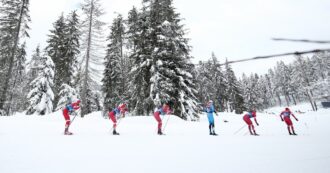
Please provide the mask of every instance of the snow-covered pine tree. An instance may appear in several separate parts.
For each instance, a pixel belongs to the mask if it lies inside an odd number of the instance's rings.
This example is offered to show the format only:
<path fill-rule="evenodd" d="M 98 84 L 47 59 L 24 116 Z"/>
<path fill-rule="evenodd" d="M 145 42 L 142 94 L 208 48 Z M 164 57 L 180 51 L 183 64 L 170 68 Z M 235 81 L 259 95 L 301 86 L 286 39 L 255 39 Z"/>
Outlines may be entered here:
<path fill-rule="evenodd" d="M 209 85 L 211 84 L 211 80 L 210 78 L 209 71 L 210 61 L 204 62 L 200 61 L 197 67 L 196 68 L 197 73 L 196 78 L 197 78 L 196 82 L 198 93 L 197 95 L 198 99 L 201 103 L 203 106 L 209 100 L 210 100 L 212 92 L 211 94 L 209 90 Z"/>
<path fill-rule="evenodd" d="M 65 40 L 67 36 L 65 32 L 66 28 L 67 28 L 63 14 L 59 17 L 59 18 L 53 25 L 54 29 L 50 30 L 51 34 L 47 36 L 49 37 L 47 41 L 48 45 L 46 48 L 48 56 L 51 58 L 54 63 L 55 67 L 54 85 L 53 89 L 55 96 L 54 101 L 54 105 L 57 105 L 57 103 L 59 99 L 59 94 L 60 88 L 63 83 L 68 83 L 72 81 L 68 81 L 66 75 L 67 71 L 69 70 L 67 64 L 66 66 L 67 62 L 68 59 L 66 58 L 67 52 L 67 46 Z"/>
<path fill-rule="evenodd" d="M 330 99 L 330 89 L 329 91 L 330 85 L 330 53 L 328 52 L 321 52 L 323 53 L 318 53 L 313 56 L 312 59 L 313 63 L 312 61 L 313 68 L 315 71 L 314 75 L 317 80 L 314 84 L 315 92 L 314 94 L 316 94 L 317 98 L 322 99 Z"/>
<path fill-rule="evenodd" d="M 225 77 L 224 75 L 224 71 L 222 70 L 219 62 L 215 54 L 213 53 L 212 52 L 211 62 L 211 66 L 209 67 L 210 71 L 210 79 L 211 83 L 210 87 L 213 97 L 212 95 L 211 100 L 213 100 L 216 106 L 217 108 L 218 106 L 219 111 L 224 111 L 229 109 L 227 105 L 228 103 L 229 97 L 227 92 L 226 91 L 228 86 L 228 82 Z"/>
<path fill-rule="evenodd" d="M 276 72 L 275 74 L 276 68 L 273 69 L 269 69 L 268 74 L 270 78 L 270 82 L 269 87 L 272 91 L 275 102 L 278 102 L 276 103 L 280 105 L 278 106 L 282 106 L 281 91 L 277 84 L 278 83 L 277 81 Z"/>
<path fill-rule="evenodd" d="M 283 61 L 278 61 L 280 62 L 277 62 L 276 70 L 275 72 L 275 76 L 277 79 L 276 87 L 285 98 L 287 107 L 288 106 L 290 106 L 290 100 L 289 102 L 290 96 L 290 91 L 291 73 L 291 69 L 286 65 L 285 65 Z"/>
<path fill-rule="evenodd" d="M 28 37 L 27 29 L 29 29 L 28 23 L 30 22 L 29 9 L 29 0 L 2 0 L 1 2 L 0 18 L 1 16 L 0 23 L 0 61 L 1 63 L 0 68 L 2 69 L 0 72 L 0 80 L 5 82 L 0 84 L 0 106 L 1 116 L 5 111 L 8 115 L 10 108 L 10 104 L 5 105 L 6 102 L 8 102 L 8 90 L 11 84 L 10 80 L 13 80 L 13 76 L 14 76 L 13 72 L 15 57 L 18 47 L 20 39 L 26 36 Z M 3 111 L 5 107 L 7 110 Z"/>
<path fill-rule="evenodd" d="M 259 76 L 258 85 L 259 96 L 261 100 L 262 101 L 260 106 L 261 110 L 263 110 L 269 107 L 270 107 L 271 99 L 272 98 L 268 97 L 267 82 L 266 77 L 263 75 L 261 75 Z"/>
<path fill-rule="evenodd" d="M 268 74 L 265 74 L 265 82 L 267 83 L 265 83 L 267 90 L 267 98 L 269 99 L 270 105 L 271 106 L 277 105 L 276 104 L 276 100 L 274 99 L 276 99 L 274 95 L 274 86 L 272 82 L 271 77 L 272 75 L 270 74 L 274 74 L 273 70 L 271 69 L 269 69 L 268 72 Z"/>
<path fill-rule="evenodd" d="M 136 8 L 136 7 L 132 6 L 134 7 L 129 11 L 128 15 L 128 19 L 126 20 L 127 30 L 125 34 L 127 39 L 127 43 L 126 45 L 129 51 L 130 51 L 129 54 L 130 55 L 135 52 L 136 52 L 136 47 L 138 43 L 138 38 L 135 38 L 138 36 L 137 33 L 139 29 L 139 14 Z"/>
<path fill-rule="evenodd" d="M 39 65 L 40 69 L 38 72 L 38 77 L 32 81 L 30 85 L 31 89 L 27 97 L 29 101 L 29 105 L 26 114 L 29 115 L 33 114 L 42 115 L 48 114 L 52 112 L 53 108 L 53 103 L 54 95 L 52 89 L 54 77 L 54 64 L 51 58 L 46 55 L 45 55 L 41 57 L 41 64 Z"/>
<path fill-rule="evenodd" d="M 255 74 L 251 74 L 250 77 L 246 77 L 244 73 L 242 79 L 242 86 L 244 86 L 244 95 L 243 93 L 244 98 L 245 106 L 247 109 L 247 110 L 258 109 L 262 109 L 262 104 L 263 100 L 260 97 L 258 82 L 259 82 L 259 75 Z"/>
<path fill-rule="evenodd" d="M 212 56 L 208 61 L 204 62 L 200 62 L 198 69 L 199 72 L 197 76 L 198 80 L 197 79 L 198 87 L 198 94 L 199 100 L 203 102 L 201 103 L 206 103 L 210 100 L 213 100 L 215 104 L 218 111 L 223 111 L 228 110 L 228 94 L 226 91 L 227 85 L 227 81 L 224 75 L 225 75 L 224 71 L 222 71 L 220 64 L 216 57 L 214 53 L 212 53 Z"/>
<path fill-rule="evenodd" d="M 36 78 L 37 78 L 38 75 L 41 68 L 40 68 L 42 63 L 42 59 L 40 49 L 40 47 L 39 44 L 33 53 L 31 59 L 27 64 L 27 70 L 28 68 L 27 76 L 28 74 L 29 83 L 30 83 Z"/>
<path fill-rule="evenodd" d="M 312 71 L 311 69 L 312 65 L 308 62 L 310 61 L 304 59 L 301 55 L 297 55 L 296 57 L 296 61 L 293 63 L 296 64 L 296 65 L 292 74 L 292 79 L 294 79 L 294 82 L 300 85 L 299 91 L 307 97 L 312 107 L 313 111 L 317 111 L 317 109 L 315 101 L 313 97 L 313 89 L 312 84 L 314 79 L 312 77 Z M 310 58 L 305 58 L 308 59 Z"/>
<path fill-rule="evenodd" d="M 66 50 L 65 59 L 66 63 L 65 64 L 65 73 L 63 77 L 63 83 L 66 83 L 71 86 L 75 86 L 76 85 L 76 81 L 74 81 L 74 76 L 76 75 L 78 68 L 78 57 L 80 53 L 80 37 L 81 33 L 79 27 L 80 27 L 80 23 L 79 18 L 76 11 L 72 11 L 68 16 L 66 19 L 65 37 L 65 42 Z"/>
<path fill-rule="evenodd" d="M 235 111 L 235 113 L 240 114 L 245 110 L 244 104 L 244 100 L 242 94 L 242 90 L 240 85 L 231 66 L 226 62 L 228 62 L 226 59 L 225 70 L 225 74 L 226 82 L 227 84 L 225 93 L 226 93 L 229 105 L 229 108 L 228 108 L 230 112 Z"/>
<path fill-rule="evenodd" d="M 25 110 L 24 104 L 25 102 L 27 93 L 23 91 L 23 89 L 27 83 L 26 73 L 25 69 L 26 61 L 26 46 L 25 41 L 19 48 L 15 57 L 15 62 L 13 71 L 15 72 L 13 82 L 12 80 L 11 87 L 12 89 L 9 97 L 9 101 L 11 106 L 11 112 L 14 112 L 21 111 Z"/>
<path fill-rule="evenodd" d="M 77 58 L 80 52 L 79 48 L 80 44 L 79 45 L 80 32 L 78 28 L 79 26 L 79 20 L 76 11 L 72 11 L 65 20 L 63 13 L 59 18 L 54 24 L 54 29 L 50 31 L 49 39 L 47 40 L 48 46 L 46 47 L 48 55 L 51 57 L 55 65 L 55 75 L 54 86 L 53 88 L 55 96 L 54 100 L 54 104 L 57 105 L 60 98 L 60 89 L 63 84 L 66 84 L 72 86 L 74 85 L 74 74 L 76 70 L 77 72 L 78 67 L 78 63 Z M 56 108 L 54 106 L 54 111 Z"/>
<path fill-rule="evenodd" d="M 98 111 L 102 111 L 103 109 L 102 103 L 103 105 L 102 99 L 103 99 L 101 95 L 101 92 L 97 90 L 95 91 L 93 91 L 92 94 L 92 99 L 93 101 L 91 105 L 91 108 L 93 112 Z"/>
<path fill-rule="evenodd" d="M 62 84 L 59 91 L 59 100 L 58 102 L 55 111 L 60 110 L 64 108 L 65 106 L 71 102 L 76 101 L 74 100 L 78 99 L 78 95 L 75 89 L 70 86 L 71 85 L 66 84 Z"/>
<path fill-rule="evenodd" d="M 24 92 L 25 97 L 24 106 L 24 110 L 26 110 L 29 104 L 28 100 L 26 99 L 27 97 L 27 95 L 32 89 L 30 85 L 31 82 L 37 78 L 39 73 L 40 73 L 41 68 L 42 60 L 40 49 L 40 48 L 39 44 L 34 51 L 31 57 L 31 60 L 27 62 L 26 69 L 26 78 L 24 81 L 23 94 Z"/>
<path fill-rule="evenodd" d="M 197 105 L 196 90 L 193 81 L 194 77 L 192 75 L 194 66 L 190 61 L 191 58 L 189 54 L 190 50 L 190 46 L 188 44 L 188 40 L 185 36 L 185 32 L 182 25 L 180 23 L 181 21 L 180 14 L 176 12 L 172 4 L 172 0 L 164 0 L 160 1 L 154 0 L 156 1 L 150 1 L 150 34 L 150 43 L 152 47 L 150 56 L 152 57 L 150 72 L 151 76 L 150 77 L 150 97 L 153 106 L 157 106 L 163 103 L 170 103 L 175 111 L 174 114 L 184 119 L 195 119 L 197 117 Z"/>
<path fill-rule="evenodd" d="M 79 84 L 81 89 L 80 94 L 82 102 L 82 108 L 81 115 L 84 116 L 92 111 L 91 107 L 88 103 L 89 96 L 88 98 L 90 92 L 96 88 L 94 87 L 96 82 L 95 79 L 100 79 L 100 68 L 102 64 L 102 60 L 104 56 L 102 54 L 99 50 L 101 49 L 101 45 L 103 41 L 103 26 L 106 24 L 99 19 L 104 13 L 101 7 L 100 0 L 85 0 L 82 6 L 82 10 L 85 17 L 82 22 L 82 46 L 81 44 L 82 50 L 83 60 L 81 64 L 78 80 L 79 78 Z"/>
<path fill-rule="evenodd" d="M 142 11 L 138 14 L 138 21 L 136 25 L 133 26 L 137 27 L 135 29 L 136 32 L 130 32 L 129 37 L 130 42 L 134 44 L 134 51 L 130 56 L 131 61 L 133 66 L 130 72 L 131 80 L 129 84 L 130 91 L 131 95 L 130 103 L 133 114 L 138 115 L 147 115 L 153 110 L 153 106 L 149 96 L 150 92 L 150 66 L 152 61 L 150 55 L 151 49 L 149 33 L 150 32 L 149 27 L 149 23 L 150 17 L 148 7 L 149 9 L 149 3 L 143 3 Z M 132 28 L 128 28 L 129 31 Z"/>
<path fill-rule="evenodd" d="M 125 85 L 123 70 L 124 66 L 120 63 L 124 60 L 123 54 L 124 30 L 125 30 L 122 17 L 123 16 L 119 15 L 114 20 L 111 27 L 111 32 L 108 38 L 109 43 L 107 46 L 107 53 L 105 59 L 105 65 L 104 76 L 102 80 L 103 83 L 102 88 L 104 95 L 104 107 L 106 111 L 110 110 L 117 106 L 121 102 L 123 101 L 122 98 L 127 91 Z"/>

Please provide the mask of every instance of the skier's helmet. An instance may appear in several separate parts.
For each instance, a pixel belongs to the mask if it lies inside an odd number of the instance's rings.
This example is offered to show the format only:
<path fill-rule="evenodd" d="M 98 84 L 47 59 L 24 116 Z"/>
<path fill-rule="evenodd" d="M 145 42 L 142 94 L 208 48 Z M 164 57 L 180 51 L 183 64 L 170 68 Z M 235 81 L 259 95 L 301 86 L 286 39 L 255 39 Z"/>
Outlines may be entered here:
<path fill-rule="evenodd" d="M 289 108 L 285 108 L 286 111 L 290 111 L 290 109 Z"/>

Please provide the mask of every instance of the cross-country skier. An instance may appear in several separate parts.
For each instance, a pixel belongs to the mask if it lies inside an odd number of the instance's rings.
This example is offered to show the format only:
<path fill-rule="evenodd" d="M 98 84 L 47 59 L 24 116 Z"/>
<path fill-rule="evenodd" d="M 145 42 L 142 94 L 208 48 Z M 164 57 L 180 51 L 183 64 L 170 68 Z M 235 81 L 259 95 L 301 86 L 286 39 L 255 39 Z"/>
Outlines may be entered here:
<path fill-rule="evenodd" d="M 69 127 L 71 122 L 70 117 L 69 115 L 74 113 L 74 111 L 80 109 L 80 100 L 75 101 L 77 102 L 71 103 L 71 98 L 68 104 L 67 104 L 63 110 L 63 115 L 66 121 L 64 135 L 71 135 L 74 133 L 69 132 Z"/>
<path fill-rule="evenodd" d="M 254 120 L 256 124 L 256 125 L 260 126 L 259 125 L 256 118 L 256 111 L 254 110 L 252 111 L 250 111 L 243 116 L 243 120 L 247 123 L 250 134 L 253 135 L 257 136 L 258 135 L 255 130 L 254 126 L 251 120 L 251 118 L 254 118 Z"/>
<path fill-rule="evenodd" d="M 217 116 L 213 103 L 213 102 L 211 99 L 207 104 L 204 110 L 204 112 L 208 113 L 207 114 L 207 116 L 209 123 L 209 127 L 210 135 L 212 135 L 216 136 L 217 134 L 216 135 L 215 130 L 214 119 L 213 114 L 214 112 Z"/>
<path fill-rule="evenodd" d="M 162 117 L 161 119 L 160 115 L 170 114 L 171 112 L 170 108 L 168 104 L 164 104 L 163 106 L 159 106 L 155 109 L 154 114 L 154 116 L 156 120 L 158 123 L 158 129 L 157 134 L 159 135 L 163 135 L 162 128 Z"/>
<path fill-rule="evenodd" d="M 290 136 L 291 135 L 297 135 L 294 130 L 293 124 L 290 118 L 290 115 L 292 115 L 295 119 L 297 122 L 298 120 L 295 116 L 290 110 L 289 108 L 285 108 L 285 110 L 281 112 L 280 116 L 282 121 L 285 121 L 286 125 L 287 123 L 287 128 Z M 292 133 L 290 130 L 291 127 Z"/>
<path fill-rule="evenodd" d="M 109 118 L 112 120 L 113 124 L 113 135 L 118 135 L 120 134 L 116 131 L 117 123 L 117 119 L 118 119 L 125 116 L 125 112 L 127 111 L 126 105 L 127 104 L 123 103 L 121 104 L 117 107 L 108 113 Z"/>

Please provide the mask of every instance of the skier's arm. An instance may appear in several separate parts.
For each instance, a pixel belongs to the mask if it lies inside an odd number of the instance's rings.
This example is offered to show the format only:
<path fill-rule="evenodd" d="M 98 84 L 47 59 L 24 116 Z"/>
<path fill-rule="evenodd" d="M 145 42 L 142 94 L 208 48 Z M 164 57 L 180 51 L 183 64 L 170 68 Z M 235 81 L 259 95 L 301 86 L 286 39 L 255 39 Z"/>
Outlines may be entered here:
<path fill-rule="evenodd" d="M 256 117 L 254 117 L 254 120 L 257 126 L 259 126 L 259 125 L 257 121 Z"/>
<path fill-rule="evenodd" d="M 80 107 L 77 103 L 73 103 L 72 105 L 72 109 L 76 110 L 80 109 Z"/>
<path fill-rule="evenodd" d="M 73 109 L 76 110 L 80 109 L 80 107 L 76 105 L 76 107 L 75 105 Z"/>
<path fill-rule="evenodd" d="M 291 114 L 295 119 L 297 122 L 298 120 L 294 114 L 292 112 Z"/>
<path fill-rule="evenodd" d="M 284 120 L 282 116 L 283 113 L 281 111 L 280 117 L 283 122 Z"/>
<path fill-rule="evenodd" d="M 166 115 L 166 114 L 163 109 L 162 107 L 159 111 L 160 111 L 160 113 L 162 116 Z"/>
<path fill-rule="evenodd" d="M 214 110 L 215 115 L 218 116 L 217 112 Z"/>

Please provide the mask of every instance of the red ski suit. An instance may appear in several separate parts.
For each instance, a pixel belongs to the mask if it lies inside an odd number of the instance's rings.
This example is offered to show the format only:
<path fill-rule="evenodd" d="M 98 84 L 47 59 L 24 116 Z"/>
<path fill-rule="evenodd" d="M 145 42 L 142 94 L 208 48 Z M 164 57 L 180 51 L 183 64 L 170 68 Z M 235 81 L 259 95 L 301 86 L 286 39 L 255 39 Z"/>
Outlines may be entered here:
<path fill-rule="evenodd" d="M 286 110 L 282 111 L 280 115 L 281 119 L 285 121 L 285 122 L 288 126 L 292 126 L 293 124 L 291 120 L 290 115 L 292 115 L 297 121 L 297 119 L 294 115 L 290 110 Z"/>
<path fill-rule="evenodd" d="M 256 113 L 254 112 L 250 113 L 252 114 L 248 113 L 243 116 L 243 120 L 248 124 L 246 125 L 250 125 L 248 126 L 252 125 L 252 122 L 250 118 L 254 118 L 256 122 Z"/>
<path fill-rule="evenodd" d="M 154 113 L 154 116 L 156 120 L 158 123 L 158 130 L 161 130 L 162 128 L 162 120 L 160 116 L 162 113 L 162 115 L 169 114 L 171 112 L 169 107 L 168 105 L 164 105 L 161 107 L 156 109 Z"/>
<path fill-rule="evenodd" d="M 255 123 L 258 125 L 260 124 L 257 123 L 256 116 L 256 112 L 254 111 L 250 112 L 249 112 L 243 116 L 243 120 L 247 123 L 249 131 L 251 135 L 257 135 L 255 131 L 254 125 L 253 124 L 251 120 L 251 118 L 254 118 Z"/>
<path fill-rule="evenodd" d="M 71 123 L 70 119 L 69 112 L 70 114 L 68 106 L 69 108 L 70 106 L 73 110 L 77 110 L 80 109 L 80 105 L 79 107 L 80 101 L 76 101 L 78 102 L 75 102 L 67 106 L 63 109 L 63 115 L 66 121 L 66 122 L 65 126 L 68 127 L 70 126 L 70 121 Z"/>
<path fill-rule="evenodd" d="M 123 105 L 120 105 L 116 108 L 108 113 L 109 118 L 112 120 L 113 124 L 113 128 L 115 129 L 117 125 L 117 116 L 120 116 L 121 113 L 124 117 L 126 111 L 127 111 L 126 105 L 125 104 L 121 104 Z"/>
<path fill-rule="evenodd" d="M 287 123 L 287 128 L 290 135 L 296 135 L 295 131 L 294 130 L 293 124 L 290 118 L 290 114 L 291 115 L 296 119 L 297 122 L 298 120 L 295 116 L 290 110 L 291 109 L 287 108 L 285 110 L 281 112 L 280 116 L 282 121 L 285 121 L 286 125 Z"/>

